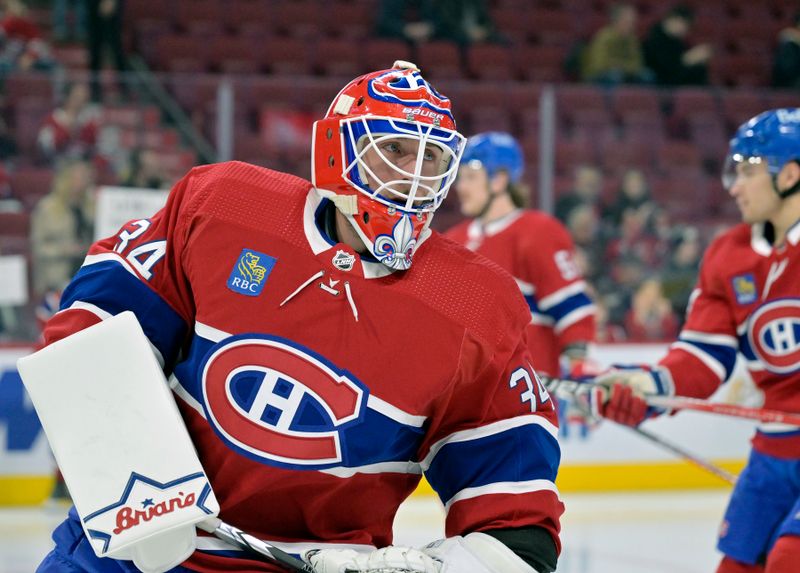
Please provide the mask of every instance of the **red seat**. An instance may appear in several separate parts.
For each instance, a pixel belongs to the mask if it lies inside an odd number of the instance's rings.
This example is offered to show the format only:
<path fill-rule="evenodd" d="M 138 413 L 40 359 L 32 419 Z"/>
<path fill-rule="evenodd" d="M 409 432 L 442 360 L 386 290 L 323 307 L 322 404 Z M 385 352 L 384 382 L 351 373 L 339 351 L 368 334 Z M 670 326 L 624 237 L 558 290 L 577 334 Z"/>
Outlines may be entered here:
<path fill-rule="evenodd" d="M 575 25 L 576 15 L 564 9 L 540 8 L 533 8 L 529 14 L 521 15 L 520 19 L 531 24 L 532 35 L 539 44 L 566 47 L 576 40 Z"/>
<path fill-rule="evenodd" d="M 564 80 L 564 65 L 567 54 L 566 48 L 555 45 L 527 45 L 515 49 L 517 75 L 525 80 L 547 82 Z"/>
<path fill-rule="evenodd" d="M 244 35 L 240 36 L 223 36 L 215 37 L 210 40 L 210 51 L 209 63 L 212 70 L 225 73 L 255 73 L 261 70 L 263 66 L 262 52 L 257 41 L 249 36 Z"/>
<path fill-rule="evenodd" d="M 366 2 L 337 0 L 336 2 L 330 2 L 327 8 L 328 16 L 322 21 L 324 35 L 347 38 L 358 40 L 368 39 L 372 33 L 374 27 L 373 22 L 376 12 L 374 3 Z"/>
<path fill-rule="evenodd" d="M 363 73 L 364 69 L 360 64 L 361 48 L 358 44 L 348 39 L 322 37 L 317 41 L 314 51 L 314 67 L 321 75 L 343 78 L 346 82 Z"/>
<path fill-rule="evenodd" d="M 662 143 L 658 148 L 657 157 L 659 165 L 664 171 L 686 170 L 687 171 L 698 171 L 702 170 L 702 165 L 701 158 L 695 145 L 689 142 L 669 140 Z"/>
<path fill-rule="evenodd" d="M 272 15 L 271 4 L 264 0 L 225 0 L 226 7 L 222 14 L 222 20 L 231 32 L 235 34 L 244 34 L 258 37 L 265 36 L 271 33 L 272 27 Z"/>
<path fill-rule="evenodd" d="M 662 113 L 661 107 L 660 94 L 657 90 L 650 88 L 626 86 L 619 86 L 612 92 L 611 99 L 611 103 L 612 109 L 616 117 L 621 118 L 630 115 L 640 115 L 647 114 L 660 117 Z"/>
<path fill-rule="evenodd" d="M 273 29 L 278 33 L 287 36 L 305 39 L 314 39 L 325 33 L 327 12 L 325 8 L 325 3 L 314 0 L 283 0 L 278 2 L 271 2 L 270 5 Z M 333 16 L 339 21 L 339 14 Z"/>
<path fill-rule="evenodd" d="M 413 61 L 411 49 L 407 43 L 401 40 L 382 38 L 372 38 L 364 41 L 363 48 L 359 50 L 360 54 L 359 61 L 363 71 L 387 69 L 391 67 L 395 60 Z"/>
<path fill-rule="evenodd" d="M 313 69 L 312 54 L 308 41 L 296 38 L 271 37 L 265 38 L 260 48 L 263 52 L 266 65 L 270 72 L 274 74 L 307 75 L 311 74 Z"/>
<path fill-rule="evenodd" d="M 506 80 L 514 78 L 515 72 L 511 48 L 503 45 L 481 43 L 468 46 L 466 54 L 466 63 L 470 76 L 480 81 L 487 81 Z"/>
<path fill-rule="evenodd" d="M 730 91 L 722 93 L 721 104 L 723 117 L 728 123 L 729 128 L 734 129 L 743 122 L 760 113 L 766 109 L 766 102 L 761 92 L 749 90 L 740 90 L 736 91 Z"/>
<path fill-rule="evenodd" d="M 501 131 L 510 133 L 514 131 L 514 123 L 509 112 L 504 107 L 496 106 L 484 107 L 473 108 L 469 113 L 469 120 L 470 134 L 474 134 L 489 131 Z"/>
<path fill-rule="evenodd" d="M 0 234 L 7 237 L 22 237 L 27 238 L 30 233 L 30 215 L 26 212 L 15 213 L 11 212 L 0 212 Z"/>
<path fill-rule="evenodd" d="M 49 76 L 45 74 L 23 73 L 12 73 L 4 81 L 3 88 L 6 101 L 11 105 L 22 99 L 34 98 L 44 100 L 53 100 L 54 96 L 55 88 Z"/>
<path fill-rule="evenodd" d="M 9 178 L 12 191 L 23 203 L 27 209 L 32 209 L 39 200 L 50 191 L 52 187 L 53 173 L 51 169 L 47 168 L 21 168 L 16 171 L 10 173 Z"/>
<path fill-rule="evenodd" d="M 178 27 L 184 30 L 188 30 L 193 27 L 197 27 L 198 22 L 223 25 L 223 8 L 219 0 L 177 0 L 175 7 L 175 22 Z"/>
<path fill-rule="evenodd" d="M 443 41 L 432 41 L 417 46 L 417 63 L 425 76 L 432 78 L 437 78 L 456 79 L 464 76 L 459 49 L 455 43 Z"/>
<path fill-rule="evenodd" d="M 207 51 L 208 44 L 205 38 L 179 34 L 172 34 L 158 38 L 156 46 L 156 59 L 159 68 L 177 72 L 201 72 L 207 70 L 209 58 Z"/>
<path fill-rule="evenodd" d="M 771 60 L 768 54 L 716 54 L 711 61 L 710 74 L 713 82 L 719 85 L 737 87 L 761 87 L 768 86 L 770 81 Z"/>

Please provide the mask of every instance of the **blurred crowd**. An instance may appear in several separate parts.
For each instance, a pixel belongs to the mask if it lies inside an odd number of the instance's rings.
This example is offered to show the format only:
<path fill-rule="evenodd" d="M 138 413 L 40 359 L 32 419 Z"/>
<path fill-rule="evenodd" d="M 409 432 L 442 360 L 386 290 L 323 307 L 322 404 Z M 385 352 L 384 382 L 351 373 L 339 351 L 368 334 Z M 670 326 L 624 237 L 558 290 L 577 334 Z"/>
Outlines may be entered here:
<path fill-rule="evenodd" d="M 107 119 L 107 108 L 137 101 L 126 80 L 129 67 L 124 49 L 125 4 L 120 0 L 55 0 L 51 2 L 0 0 L 0 222 L 0 254 L 24 253 L 31 262 L 31 303 L 23 308 L 0 307 L 0 340 L 34 340 L 38 332 L 33 317 L 43 320 L 56 309 L 58 294 L 78 267 L 92 239 L 97 186 L 110 184 L 153 189 L 168 189 L 179 174 L 166 168 L 157 149 L 144 145 L 121 145 Z M 608 197 L 606 175 L 599 165 L 580 164 L 573 168 L 571 189 L 557 197 L 554 214 L 568 227 L 578 248 L 579 259 L 598 305 L 598 342 L 673 340 L 678 333 L 695 281 L 701 254 L 710 235 L 670 217 L 670 213 L 653 198 L 646 173 L 638 169 L 621 170 L 619 189 Z M 694 11 L 686 5 L 672 5 L 642 34 L 636 5 L 631 3 L 608 4 L 606 18 L 588 37 L 577 38 L 562 63 L 577 81 L 606 85 L 631 83 L 663 86 L 708 85 L 715 54 L 712 44 L 693 34 Z M 428 41 L 452 42 L 461 50 L 474 43 L 510 44 L 510 33 L 492 19 L 493 2 L 478 0 L 382 0 L 371 3 L 374 9 L 373 36 L 400 40 L 418 47 Z M 7 103 L 6 83 L 17 74 L 45 74 L 53 88 L 51 110 L 38 124 L 33 150 L 21 150 Z M 772 85 L 783 88 L 800 86 L 800 16 L 794 16 L 774 39 Z M 13 184 L 13 173 L 32 167 L 51 170 L 49 190 L 31 204 Z M 59 49 L 64 46 L 85 48 L 89 74 L 72 80 L 69 62 L 59 61 Z M 20 215 L 27 224 L 27 248 L 2 238 L 10 234 L 14 215 Z M 99 79 L 106 64 L 116 73 L 116 86 L 108 93 Z"/>

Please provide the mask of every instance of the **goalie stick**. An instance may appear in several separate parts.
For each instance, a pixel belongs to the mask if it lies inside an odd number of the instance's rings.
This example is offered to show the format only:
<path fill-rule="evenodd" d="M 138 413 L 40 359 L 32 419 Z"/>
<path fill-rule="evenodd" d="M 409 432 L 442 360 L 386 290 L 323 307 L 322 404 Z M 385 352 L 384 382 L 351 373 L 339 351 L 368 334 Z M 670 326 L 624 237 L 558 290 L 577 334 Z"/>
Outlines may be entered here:
<path fill-rule="evenodd" d="M 772 423 L 781 423 L 791 425 L 800 426 L 800 413 L 787 412 L 776 410 L 749 407 L 679 396 L 644 395 L 644 400 L 649 406 L 666 409 L 685 410 L 691 410 L 743 418 Z M 599 387 L 608 388 L 597 383 L 547 377 L 540 375 L 546 389 L 563 398 L 573 398 L 577 396 L 588 394 L 591 389 Z"/>
<path fill-rule="evenodd" d="M 213 518 L 197 524 L 197 527 L 215 536 L 220 539 L 238 547 L 262 560 L 278 565 L 293 573 L 315 573 L 313 568 L 308 564 L 269 543 L 255 537 L 216 518 Z"/>

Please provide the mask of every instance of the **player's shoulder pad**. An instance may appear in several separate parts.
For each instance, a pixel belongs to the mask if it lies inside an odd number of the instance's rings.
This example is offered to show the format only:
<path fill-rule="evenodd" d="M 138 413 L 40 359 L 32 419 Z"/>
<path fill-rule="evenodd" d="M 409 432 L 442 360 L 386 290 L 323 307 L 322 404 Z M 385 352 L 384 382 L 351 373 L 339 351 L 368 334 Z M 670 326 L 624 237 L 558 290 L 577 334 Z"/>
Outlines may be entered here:
<path fill-rule="evenodd" d="M 229 161 L 194 167 L 184 178 L 187 183 L 187 200 L 197 203 L 214 202 L 218 199 L 226 204 L 241 202 L 247 204 L 252 200 L 258 201 L 268 195 L 272 202 L 282 196 L 291 199 L 304 199 L 306 191 L 311 188 L 311 183 L 299 177 L 260 166 L 239 161 Z"/>
<path fill-rule="evenodd" d="M 555 217 L 543 211 L 527 209 L 522 211 L 518 221 L 524 226 L 526 230 L 533 231 L 532 236 L 541 238 L 543 236 L 570 237 L 569 232 L 563 223 Z"/>
<path fill-rule="evenodd" d="M 424 272 L 415 272 L 409 277 L 417 283 L 416 290 L 432 300 L 436 300 L 435 309 L 465 328 L 496 343 L 513 331 L 520 330 L 530 321 L 530 311 L 513 277 L 496 263 L 434 232 L 421 250 L 419 260 L 414 261 L 418 271 L 424 268 Z"/>
<path fill-rule="evenodd" d="M 752 242 L 752 227 L 746 223 L 741 223 L 723 232 L 713 239 L 707 247 L 703 257 L 704 264 L 714 264 L 720 262 L 725 262 L 724 259 L 731 256 L 732 253 L 739 252 L 743 250 L 750 251 Z"/>

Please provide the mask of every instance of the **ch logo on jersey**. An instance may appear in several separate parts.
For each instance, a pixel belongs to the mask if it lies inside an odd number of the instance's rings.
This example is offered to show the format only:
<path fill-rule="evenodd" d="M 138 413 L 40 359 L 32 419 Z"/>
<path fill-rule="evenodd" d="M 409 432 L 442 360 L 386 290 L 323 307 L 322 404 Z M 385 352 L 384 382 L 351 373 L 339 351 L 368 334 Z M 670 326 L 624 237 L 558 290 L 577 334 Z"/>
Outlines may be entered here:
<path fill-rule="evenodd" d="M 225 340 L 208 357 L 203 369 L 202 383 L 207 419 L 228 445 L 252 459 L 266 463 L 311 468 L 340 463 L 342 459 L 341 433 L 346 426 L 362 418 L 369 393 L 364 386 L 347 372 L 336 368 L 321 357 L 287 340 L 251 335 Z"/>
<path fill-rule="evenodd" d="M 783 374 L 791 373 L 800 370 L 800 299 L 777 299 L 769 302 L 760 307 L 751 317 L 748 324 L 748 338 L 756 356 L 760 360 L 767 370 L 774 373 Z"/>
<path fill-rule="evenodd" d="M 227 283 L 228 288 L 234 292 L 248 296 L 258 296 L 261 292 L 265 283 L 277 260 L 271 256 L 248 249 L 243 249 L 232 270 Z"/>

